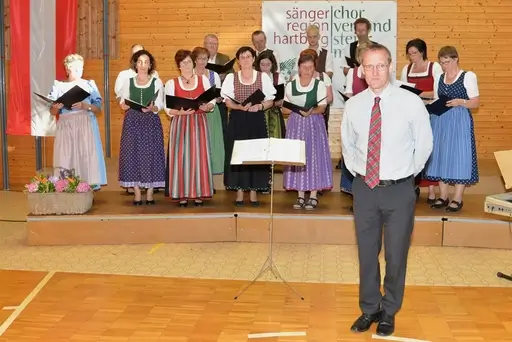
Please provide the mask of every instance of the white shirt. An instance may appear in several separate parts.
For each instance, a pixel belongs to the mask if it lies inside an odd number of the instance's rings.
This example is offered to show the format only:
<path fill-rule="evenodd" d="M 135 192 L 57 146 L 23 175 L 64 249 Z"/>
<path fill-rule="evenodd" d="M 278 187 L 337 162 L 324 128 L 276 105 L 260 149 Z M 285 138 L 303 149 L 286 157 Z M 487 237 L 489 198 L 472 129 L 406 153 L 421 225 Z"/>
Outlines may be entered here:
<path fill-rule="evenodd" d="M 256 80 L 258 72 L 253 69 L 253 78 L 251 84 L 246 84 L 242 82 L 241 77 L 241 71 L 233 73 L 227 74 L 225 79 L 223 83 L 222 82 L 221 95 L 225 101 L 228 96 L 236 100 L 237 100 L 234 93 L 234 80 L 235 74 L 239 79 L 242 84 L 249 85 L 253 84 Z M 273 80 L 265 73 L 261 73 L 261 77 L 262 87 L 261 91 L 265 94 L 265 101 L 273 100 L 275 98 L 276 90 L 273 84 Z M 245 100 L 244 98 L 240 100 Z"/>
<path fill-rule="evenodd" d="M 280 72 L 280 60 L 277 51 L 273 50 L 272 51 L 274 56 L 276 60 L 276 67 L 277 67 L 276 71 L 279 72 Z M 268 50 L 268 48 L 266 48 L 260 52 L 256 51 L 256 56 L 257 56 L 261 53 Z"/>
<path fill-rule="evenodd" d="M 165 85 L 165 94 L 168 95 L 175 96 L 175 86 L 174 79 L 170 79 L 172 80 L 167 81 Z M 204 75 L 200 77 L 202 77 L 203 87 L 205 91 L 211 88 L 212 86 L 210 83 L 209 78 Z M 193 88 L 187 89 L 185 90 L 190 90 L 192 91 L 196 89 L 198 85 L 197 75 L 194 75 L 193 77 L 195 81 L 195 87 Z M 183 90 L 185 88 L 181 77 L 179 77 L 178 80 L 180 86 Z M 167 115 L 171 115 L 170 112 L 171 109 L 165 107 L 165 103 L 164 106 L 164 111 L 165 111 Z M 215 107 L 216 101 L 216 99 L 214 99 L 208 103 L 212 103 Z"/>
<path fill-rule="evenodd" d="M 390 84 L 380 95 L 381 127 L 380 180 L 396 180 L 421 173 L 431 153 L 433 146 L 433 138 L 429 114 L 421 98 L 409 91 Z M 346 103 L 342 121 L 341 132 L 343 157 L 348 170 L 354 175 L 366 175 L 366 167 L 369 129 L 372 109 L 376 96 L 370 88 L 350 98 Z"/>
<path fill-rule="evenodd" d="M 408 75 L 407 72 L 409 65 L 405 65 L 402 70 L 401 76 L 400 80 L 404 82 L 408 82 L 408 76 L 413 77 L 424 77 L 428 76 L 428 72 L 430 67 L 431 62 L 429 60 L 426 71 L 420 73 L 416 73 L 412 72 L 414 65 L 415 64 L 412 65 L 411 70 Z M 438 80 L 443 71 L 441 65 L 437 62 L 433 62 L 432 72 L 434 80 L 437 78 Z"/>
<path fill-rule="evenodd" d="M 465 75 L 463 84 L 465 88 L 470 99 L 479 96 L 479 90 L 477 78 L 476 74 L 472 71 L 468 71 Z M 439 75 L 434 81 L 434 97 L 438 99 L 438 92 L 439 80 L 442 75 Z M 457 81 L 462 74 L 463 70 L 460 70 L 456 78 L 453 82 Z M 446 82 L 446 76 L 445 74 L 443 81 Z"/>
<path fill-rule="evenodd" d="M 293 95 L 293 82 L 289 82 L 285 88 L 285 95 L 284 100 L 299 106 L 305 106 L 307 94 Z M 326 86 L 324 82 L 320 81 L 317 88 L 317 101 L 322 100 L 317 105 L 327 105 L 326 95 L 327 96 Z M 300 82 L 297 78 L 296 87 L 299 92 L 304 93 L 310 92 L 314 88 L 315 79 L 312 79 L 309 85 L 305 87 L 301 86 Z"/>
<path fill-rule="evenodd" d="M 156 99 L 154 105 L 159 109 L 153 113 L 158 113 L 164 106 L 164 98 L 163 94 L 164 90 L 162 81 L 154 76 L 150 80 L 146 85 L 138 85 L 136 78 L 127 78 L 124 81 L 121 87 L 120 102 L 121 102 L 125 99 L 130 99 L 130 79 L 133 79 L 136 87 L 144 89 L 149 87 L 153 81 L 153 79 L 156 79 L 155 84 L 155 93 L 159 91 Z"/>
<path fill-rule="evenodd" d="M 324 71 L 323 75 L 323 79 L 320 78 L 320 75 L 319 75 L 315 78 L 324 82 L 326 87 L 331 87 L 332 85 L 332 81 L 330 77 Z M 290 80 L 291 81 L 298 77 L 298 73 L 294 75 L 293 75 Z"/>
<path fill-rule="evenodd" d="M 124 70 L 119 73 L 117 78 L 116 79 L 114 89 L 115 94 L 117 99 L 121 98 L 122 94 L 122 88 L 125 83 L 126 85 L 126 80 L 136 76 L 137 74 L 134 70 L 130 68 L 131 69 Z M 159 78 L 158 72 L 156 70 L 152 73 L 154 77 Z"/>

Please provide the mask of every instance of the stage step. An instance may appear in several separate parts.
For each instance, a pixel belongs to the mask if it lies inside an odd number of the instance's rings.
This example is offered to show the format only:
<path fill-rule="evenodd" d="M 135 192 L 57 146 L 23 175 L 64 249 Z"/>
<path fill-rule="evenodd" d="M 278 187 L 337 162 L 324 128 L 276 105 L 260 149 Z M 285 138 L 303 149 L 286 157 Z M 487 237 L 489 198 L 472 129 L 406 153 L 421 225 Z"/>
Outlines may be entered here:
<path fill-rule="evenodd" d="M 478 184 L 466 188 L 465 193 L 468 194 L 478 194 L 482 195 L 497 194 L 505 192 L 504 183 L 496 163 L 494 160 L 479 160 L 480 180 Z M 118 159 L 116 158 L 107 159 L 108 185 L 102 190 L 111 191 L 119 191 L 119 187 L 117 178 L 118 172 Z M 277 167 L 274 177 L 275 187 L 273 188 L 277 191 L 283 191 L 283 180 L 282 167 Z M 340 182 L 341 174 L 340 170 L 334 169 L 333 174 L 333 192 L 340 192 Z M 223 175 L 214 175 L 214 185 L 216 190 L 225 190 L 223 182 Z M 427 192 L 427 188 L 421 188 L 422 192 Z M 453 187 L 450 188 L 453 192 Z"/>

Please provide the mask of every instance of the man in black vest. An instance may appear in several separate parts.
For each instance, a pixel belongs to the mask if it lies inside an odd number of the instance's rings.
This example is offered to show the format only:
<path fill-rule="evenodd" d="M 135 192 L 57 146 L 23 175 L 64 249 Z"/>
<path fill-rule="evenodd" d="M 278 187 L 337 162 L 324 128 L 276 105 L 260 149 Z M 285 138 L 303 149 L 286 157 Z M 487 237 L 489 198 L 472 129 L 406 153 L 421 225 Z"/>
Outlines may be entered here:
<path fill-rule="evenodd" d="M 369 20 L 365 18 L 358 18 L 354 23 L 354 27 L 355 33 L 357 37 L 357 41 L 352 42 L 346 50 L 345 48 L 345 57 L 348 57 L 353 60 L 356 66 L 358 66 L 356 55 L 357 46 L 361 43 L 366 43 L 370 41 L 369 34 L 371 30 L 371 24 Z M 343 70 L 345 77 L 352 66 L 348 64 L 346 60 L 342 61 L 342 63 L 345 63 Z M 378 43 L 371 41 L 374 45 Z"/>
<path fill-rule="evenodd" d="M 267 51 L 271 52 L 274 56 L 276 60 L 277 66 L 277 72 L 281 71 L 280 70 L 280 66 L 279 64 L 280 62 L 277 54 L 276 51 L 271 50 L 266 47 L 267 40 L 266 36 L 264 32 L 260 30 L 256 30 L 252 34 L 251 40 L 256 52 L 256 56 L 258 56 L 261 52 L 266 51 Z"/>

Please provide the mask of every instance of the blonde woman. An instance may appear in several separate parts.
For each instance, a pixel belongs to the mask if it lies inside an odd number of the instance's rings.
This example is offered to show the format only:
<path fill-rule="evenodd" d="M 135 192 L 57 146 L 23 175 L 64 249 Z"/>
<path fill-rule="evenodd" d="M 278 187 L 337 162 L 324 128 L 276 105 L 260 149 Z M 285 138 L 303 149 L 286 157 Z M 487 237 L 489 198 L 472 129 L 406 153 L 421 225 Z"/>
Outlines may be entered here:
<path fill-rule="evenodd" d="M 53 163 L 54 167 L 60 167 L 75 170 L 76 175 L 93 186 L 97 190 L 102 185 L 107 185 L 105 161 L 96 115 L 100 113 L 102 104 L 102 98 L 94 81 L 82 79 L 84 64 L 84 58 L 77 54 L 70 54 L 64 60 L 64 66 L 68 77 L 64 82 L 56 80 L 48 97 L 55 100 L 77 85 L 89 92 L 90 96 L 81 102 L 73 104 L 71 109 L 65 108 L 60 102 L 51 106 L 50 111 L 52 115 L 59 115 L 54 145 L 54 152 Z"/>

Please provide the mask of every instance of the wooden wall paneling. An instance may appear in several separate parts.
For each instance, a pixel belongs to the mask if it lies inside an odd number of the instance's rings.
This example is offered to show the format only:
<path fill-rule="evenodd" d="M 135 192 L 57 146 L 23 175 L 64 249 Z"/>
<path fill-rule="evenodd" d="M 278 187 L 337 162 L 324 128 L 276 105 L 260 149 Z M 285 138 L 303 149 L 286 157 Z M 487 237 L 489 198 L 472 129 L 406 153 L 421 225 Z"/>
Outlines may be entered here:
<path fill-rule="evenodd" d="M 455 0 L 450 2 L 438 0 L 397 0 L 398 8 L 398 72 L 406 64 L 405 45 L 408 40 L 419 37 L 428 43 L 430 60 L 436 60 L 438 49 L 444 45 L 455 45 L 459 51 L 461 66 L 466 70 L 473 70 L 478 76 L 481 98 L 481 106 L 474 114 L 475 131 L 479 158 L 493 158 L 493 152 L 502 149 L 510 149 L 512 145 L 512 117 L 508 115 L 512 109 L 507 92 L 512 84 L 512 69 L 508 64 L 508 57 L 512 51 L 508 42 L 512 29 L 512 3 L 501 0 Z M 118 155 L 123 114 L 115 100 L 113 85 L 119 72 L 128 67 L 131 45 L 141 43 L 155 56 L 163 83 L 178 74 L 173 57 L 178 49 L 202 46 L 204 36 L 209 33 L 218 34 L 220 41 L 220 51 L 232 56 L 241 45 L 250 45 L 250 34 L 261 27 L 261 0 L 212 1 L 118 0 L 110 0 L 110 19 L 117 27 L 110 27 L 112 40 L 118 45 L 117 56 L 111 56 L 110 71 L 110 97 L 111 117 L 112 158 Z M 80 0 L 81 11 L 80 20 L 81 49 L 86 49 L 89 57 L 86 61 L 85 77 L 94 79 L 103 95 L 103 76 L 101 34 L 101 0 Z M 16 148 L 10 155 L 12 184 L 16 178 L 24 183 L 33 170 L 26 171 L 34 162 L 32 137 L 9 137 L 9 142 Z M 333 151 L 339 151 L 339 129 L 333 130 L 330 138 Z M 165 134 L 168 135 L 169 121 L 163 113 L 161 116 Z M 104 137 L 104 120 L 101 114 L 98 119 Z M 48 141 L 46 155 L 48 161 L 50 154 Z M 89 37 L 89 43 L 84 43 L 84 37 Z M 98 38 L 91 37 L 94 29 Z M 91 25 L 88 32 L 85 22 Z"/>

